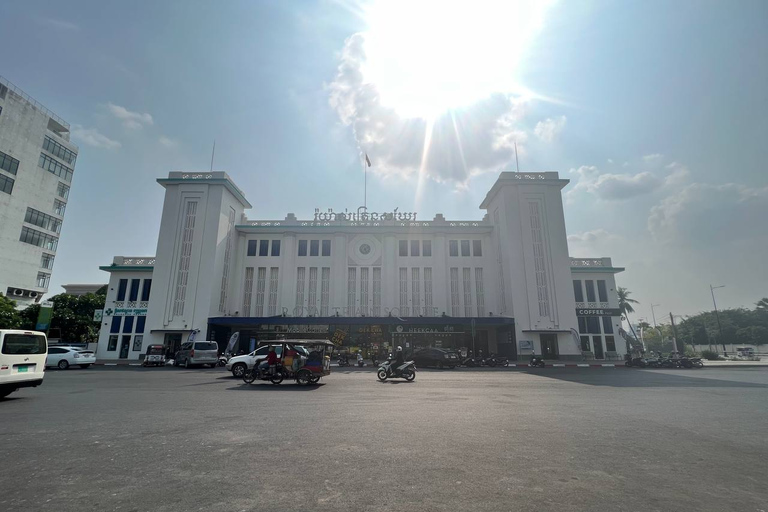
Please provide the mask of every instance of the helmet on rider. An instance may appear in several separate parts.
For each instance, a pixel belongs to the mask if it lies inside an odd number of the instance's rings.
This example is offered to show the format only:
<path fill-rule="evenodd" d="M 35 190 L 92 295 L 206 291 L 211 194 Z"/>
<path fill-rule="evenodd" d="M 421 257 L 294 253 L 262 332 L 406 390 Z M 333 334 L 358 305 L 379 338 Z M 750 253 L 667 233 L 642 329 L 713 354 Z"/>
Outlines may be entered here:
<path fill-rule="evenodd" d="M 399 352 L 401 352 L 402 351 L 402 347 L 400 346 L 398 346 L 396 350 Z"/>

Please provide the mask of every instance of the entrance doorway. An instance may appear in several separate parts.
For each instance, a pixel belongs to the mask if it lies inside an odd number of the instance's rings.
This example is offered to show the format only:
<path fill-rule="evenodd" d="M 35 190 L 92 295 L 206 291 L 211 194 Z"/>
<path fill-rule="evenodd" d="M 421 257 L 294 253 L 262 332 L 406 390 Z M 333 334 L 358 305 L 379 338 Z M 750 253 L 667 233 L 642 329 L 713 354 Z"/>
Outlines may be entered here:
<path fill-rule="evenodd" d="M 130 346 L 131 336 L 129 335 L 123 335 L 120 348 L 119 358 L 126 359 L 128 356 Z"/>
<path fill-rule="evenodd" d="M 182 335 L 181 333 L 166 333 L 164 337 L 164 347 L 167 359 L 173 358 L 175 354 L 180 348 L 181 343 Z"/>
<path fill-rule="evenodd" d="M 600 336 L 593 336 L 592 339 L 594 350 L 594 355 L 595 359 L 605 359 L 602 337 Z"/>
<path fill-rule="evenodd" d="M 540 334 L 540 340 L 541 344 L 542 356 L 545 359 L 558 359 L 558 347 L 557 338 L 556 334 L 547 333 L 545 334 Z"/>

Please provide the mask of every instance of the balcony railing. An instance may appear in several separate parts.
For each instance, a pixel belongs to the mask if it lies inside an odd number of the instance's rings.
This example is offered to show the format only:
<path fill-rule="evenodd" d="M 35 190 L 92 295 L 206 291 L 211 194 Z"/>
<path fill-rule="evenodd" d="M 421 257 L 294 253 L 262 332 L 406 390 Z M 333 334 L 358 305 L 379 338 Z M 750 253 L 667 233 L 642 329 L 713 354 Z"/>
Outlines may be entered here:
<path fill-rule="evenodd" d="M 0 75 L 0 83 L 6 86 L 10 90 L 21 97 L 64 127 L 69 131 L 70 129 L 70 125 L 60 117 L 37 101 L 15 85 Z"/>

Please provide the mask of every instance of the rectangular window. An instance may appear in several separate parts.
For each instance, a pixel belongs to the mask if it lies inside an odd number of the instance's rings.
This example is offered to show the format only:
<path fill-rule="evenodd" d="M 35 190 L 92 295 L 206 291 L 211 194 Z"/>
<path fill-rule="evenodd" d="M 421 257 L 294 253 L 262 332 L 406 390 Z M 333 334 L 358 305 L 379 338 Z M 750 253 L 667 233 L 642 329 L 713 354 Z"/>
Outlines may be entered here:
<path fill-rule="evenodd" d="M 300 257 L 307 256 L 307 240 L 299 240 L 298 243 L 298 256 Z"/>
<path fill-rule="evenodd" d="M 108 342 L 107 351 L 116 351 L 118 339 L 118 335 L 111 335 L 113 336 L 109 336 Z M 117 317 L 118 319 L 121 317 Z"/>
<path fill-rule="evenodd" d="M 320 316 L 328 317 L 329 299 L 330 275 L 330 267 L 323 267 L 321 273 L 321 283 Z"/>
<path fill-rule="evenodd" d="M 461 240 L 461 255 L 462 257 L 466 257 L 470 256 L 470 241 L 468 240 Z"/>
<path fill-rule="evenodd" d="M 373 290 L 373 303 L 372 316 L 380 316 L 381 312 L 381 267 L 374 267 L 373 270 L 372 286 Z"/>
<path fill-rule="evenodd" d="M 120 331 L 121 321 L 123 317 L 117 316 L 113 316 L 111 321 L 110 332 L 111 333 L 119 333 Z"/>
<path fill-rule="evenodd" d="M 127 279 L 120 279 L 119 282 L 118 287 L 118 291 L 116 299 L 116 301 L 124 301 L 126 296 L 128 281 Z"/>
<path fill-rule="evenodd" d="M 591 351 L 590 348 L 590 340 L 589 336 L 580 336 L 581 348 L 581 350 L 587 352 Z"/>
<path fill-rule="evenodd" d="M 303 308 L 304 304 L 304 295 L 305 285 L 306 267 L 298 267 L 297 269 L 296 300 L 295 307 L 299 308 Z"/>
<path fill-rule="evenodd" d="M 612 334 L 614 333 L 613 329 L 612 318 L 608 316 L 604 316 L 603 318 L 602 316 L 603 330 L 603 334 Z"/>
<path fill-rule="evenodd" d="M 77 154 L 71 151 L 49 137 L 45 136 L 43 147 L 44 150 L 60 158 L 66 162 L 70 164 L 74 164 Z"/>
<path fill-rule="evenodd" d="M 280 255 L 281 240 L 272 240 L 271 251 L 271 256 L 275 257 L 279 257 Z"/>
<path fill-rule="evenodd" d="M 459 253 L 458 252 L 458 241 L 456 240 L 450 240 L 449 243 L 449 255 L 452 257 L 457 257 Z"/>
<path fill-rule="evenodd" d="M 137 316 L 136 319 L 136 327 L 135 332 L 138 333 L 144 333 L 145 329 L 146 320 L 146 316 Z"/>
<path fill-rule="evenodd" d="M 38 166 L 46 170 L 68 182 L 71 182 L 73 174 L 73 170 L 41 152 L 39 159 Z"/>
<path fill-rule="evenodd" d="M 331 240 L 322 240 L 322 256 L 326 256 L 326 257 L 331 255 Z"/>
<path fill-rule="evenodd" d="M 432 255 L 432 247 L 431 240 L 426 240 L 422 241 L 422 255 L 425 257 L 431 257 Z"/>
<path fill-rule="evenodd" d="M 529 205 L 532 245 L 534 260 L 535 277 L 537 289 L 538 308 L 540 317 L 549 317 L 550 313 L 548 280 L 546 268 L 546 261 L 547 253 L 542 226 L 542 221 L 540 215 L 539 202 L 534 201 L 530 201 Z"/>
<path fill-rule="evenodd" d="M 140 300 L 145 302 L 149 300 L 151 289 L 152 279 L 145 279 L 143 283 L 141 298 L 142 299 Z"/>
<path fill-rule="evenodd" d="M 64 216 L 65 211 L 66 207 L 66 203 L 58 200 L 59 199 L 54 199 L 54 207 L 53 211 L 56 215 L 63 216 Z"/>
<path fill-rule="evenodd" d="M 140 279 L 132 279 L 130 288 L 129 297 L 128 301 L 137 301 L 139 292 L 140 284 Z"/>
<path fill-rule="evenodd" d="M 140 352 L 142 349 L 143 340 L 143 336 L 139 335 L 138 336 L 134 336 L 133 342 L 133 346 L 132 350 Z"/>
<path fill-rule="evenodd" d="M 41 268 L 51 270 L 53 266 L 54 260 L 54 255 L 45 253 L 43 253 L 41 257 Z"/>
<path fill-rule="evenodd" d="M 473 256 L 477 257 L 481 257 L 482 255 L 482 241 L 480 240 L 473 240 L 472 243 Z"/>
<path fill-rule="evenodd" d="M 0 174 L 0 191 L 8 194 L 12 194 L 14 183 L 15 183 L 13 179 L 4 175 Z"/>
<path fill-rule="evenodd" d="M 258 242 L 258 240 L 248 240 L 247 251 L 247 256 L 256 256 L 257 252 Z"/>
<path fill-rule="evenodd" d="M 366 316 L 368 315 L 369 293 L 369 267 L 360 267 L 360 306 L 361 314 Z"/>
<path fill-rule="evenodd" d="M 228 304 L 229 282 L 230 264 L 233 241 L 233 235 L 235 223 L 235 217 L 236 213 L 233 207 L 229 207 L 228 222 L 225 240 L 225 247 L 220 290 L 219 311 L 224 312 Z"/>
<path fill-rule="evenodd" d="M 348 289 L 347 312 L 347 316 L 354 316 L 354 311 L 356 300 L 356 291 L 357 267 L 348 267 Z"/>
<path fill-rule="evenodd" d="M 420 314 L 421 306 L 420 287 L 420 270 L 417 266 L 412 269 L 412 278 L 411 283 L 412 301 L 413 315 L 416 316 Z"/>
<path fill-rule="evenodd" d="M 319 256 L 319 240 L 311 240 L 310 243 L 310 256 Z"/>
<path fill-rule="evenodd" d="M 40 271 L 37 275 L 37 287 L 40 288 L 48 288 L 48 286 L 50 278 L 50 274 L 41 272 Z"/>
<path fill-rule="evenodd" d="M 245 272 L 244 293 L 243 297 L 243 301 L 242 314 L 246 317 L 250 317 L 251 303 L 252 299 L 253 289 L 254 267 L 246 267 Z"/>
<path fill-rule="evenodd" d="M 600 326 L 599 317 L 586 317 L 587 327 L 587 332 L 591 334 L 600 334 Z"/>
<path fill-rule="evenodd" d="M 279 267 L 271 267 L 270 270 L 269 303 L 268 304 L 268 316 L 275 316 L 277 313 L 278 280 Z"/>
<path fill-rule="evenodd" d="M 429 316 L 433 315 L 433 301 L 432 278 L 432 268 L 427 266 L 424 270 L 424 287 L 425 315 Z"/>
<path fill-rule="evenodd" d="M 403 257 L 407 257 L 408 255 L 408 241 L 406 240 L 399 240 L 399 256 Z"/>
<path fill-rule="evenodd" d="M 479 318 L 485 316 L 484 299 L 483 268 L 477 267 L 475 270 L 475 281 L 477 304 L 477 312 Z"/>
<path fill-rule="evenodd" d="M 60 231 L 61 221 L 56 218 L 34 209 L 28 207 L 25 216 L 25 222 L 35 225 L 44 229 L 58 233 Z"/>
<path fill-rule="evenodd" d="M 580 316 L 578 318 L 577 316 L 578 323 L 579 329 L 578 327 L 579 332 L 583 334 L 588 332 L 587 330 L 587 326 L 586 317 Z"/>
<path fill-rule="evenodd" d="M 58 242 L 58 238 L 52 236 L 42 232 L 26 227 L 22 227 L 20 238 L 19 240 L 22 242 L 37 246 L 52 251 L 56 251 Z"/>
<path fill-rule="evenodd" d="M 594 282 L 593 280 L 585 280 L 587 302 L 596 302 Z"/>
<path fill-rule="evenodd" d="M 606 285 L 606 281 L 604 280 L 597 280 L 598 298 L 600 303 L 601 302 L 608 302 L 607 292 Z"/>
<path fill-rule="evenodd" d="M 308 290 L 307 294 L 308 298 L 307 302 L 308 308 L 307 313 L 316 316 L 317 314 L 316 310 L 317 306 L 317 284 L 318 276 L 317 267 L 311 267 L 309 271 L 309 279 Z"/>
<path fill-rule="evenodd" d="M 260 240 L 259 243 L 259 256 L 261 257 L 265 257 L 269 255 L 269 240 Z"/>
<path fill-rule="evenodd" d="M 10 173 L 11 174 L 16 175 L 18 170 L 19 162 L 18 160 L 0 151 L 0 168 Z"/>
<path fill-rule="evenodd" d="M 573 285 L 575 301 L 580 303 L 585 301 L 584 300 L 584 299 L 582 287 L 581 280 L 573 280 Z"/>
<path fill-rule="evenodd" d="M 406 267 L 399 267 L 399 304 L 400 316 L 404 317 L 409 316 L 408 299 L 408 295 L 407 291 L 408 287 L 408 275 Z"/>
<path fill-rule="evenodd" d="M 68 196 L 70 188 L 66 184 L 59 182 L 58 184 L 57 191 L 57 195 L 62 198 L 64 199 L 68 199 Z"/>
<path fill-rule="evenodd" d="M 463 282 L 464 314 L 465 317 L 472 317 L 472 295 L 471 272 L 471 268 L 463 268 Z"/>
<path fill-rule="evenodd" d="M 133 331 L 134 320 L 135 316 L 126 316 L 123 323 L 123 328 L 122 332 L 125 333 L 132 333 Z"/>
<path fill-rule="evenodd" d="M 265 297 L 266 281 L 266 267 L 258 267 L 257 281 L 256 302 L 254 316 L 259 317 L 263 316 L 264 301 Z"/>
<path fill-rule="evenodd" d="M 457 318 L 460 314 L 460 307 L 459 284 L 459 269 L 456 267 L 452 267 L 450 270 L 450 282 L 451 304 L 451 315 Z"/>
<path fill-rule="evenodd" d="M 416 257 L 420 256 L 420 241 L 418 240 L 411 240 L 410 242 L 411 248 L 410 255 L 412 256 L 416 256 Z"/>
<path fill-rule="evenodd" d="M 176 282 L 176 288 L 173 303 L 173 315 L 184 315 L 186 294 L 192 255 L 192 249 L 194 238 L 194 233 L 196 222 L 197 201 L 187 201 L 181 239 L 181 247 L 177 269 Z"/>
<path fill-rule="evenodd" d="M 605 336 L 606 348 L 607 352 L 616 352 L 615 338 L 611 335 L 612 336 Z"/>

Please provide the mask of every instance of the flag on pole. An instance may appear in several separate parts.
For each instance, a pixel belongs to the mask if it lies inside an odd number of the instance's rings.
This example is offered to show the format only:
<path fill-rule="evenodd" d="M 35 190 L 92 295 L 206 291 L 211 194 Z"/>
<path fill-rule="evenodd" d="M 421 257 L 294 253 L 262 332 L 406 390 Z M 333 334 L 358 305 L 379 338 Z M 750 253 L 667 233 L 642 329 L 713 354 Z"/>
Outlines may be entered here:
<path fill-rule="evenodd" d="M 371 167 L 372 164 L 371 163 L 370 159 L 367 154 L 367 151 L 365 154 L 365 161 L 367 165 L 367 167 Z"/>

